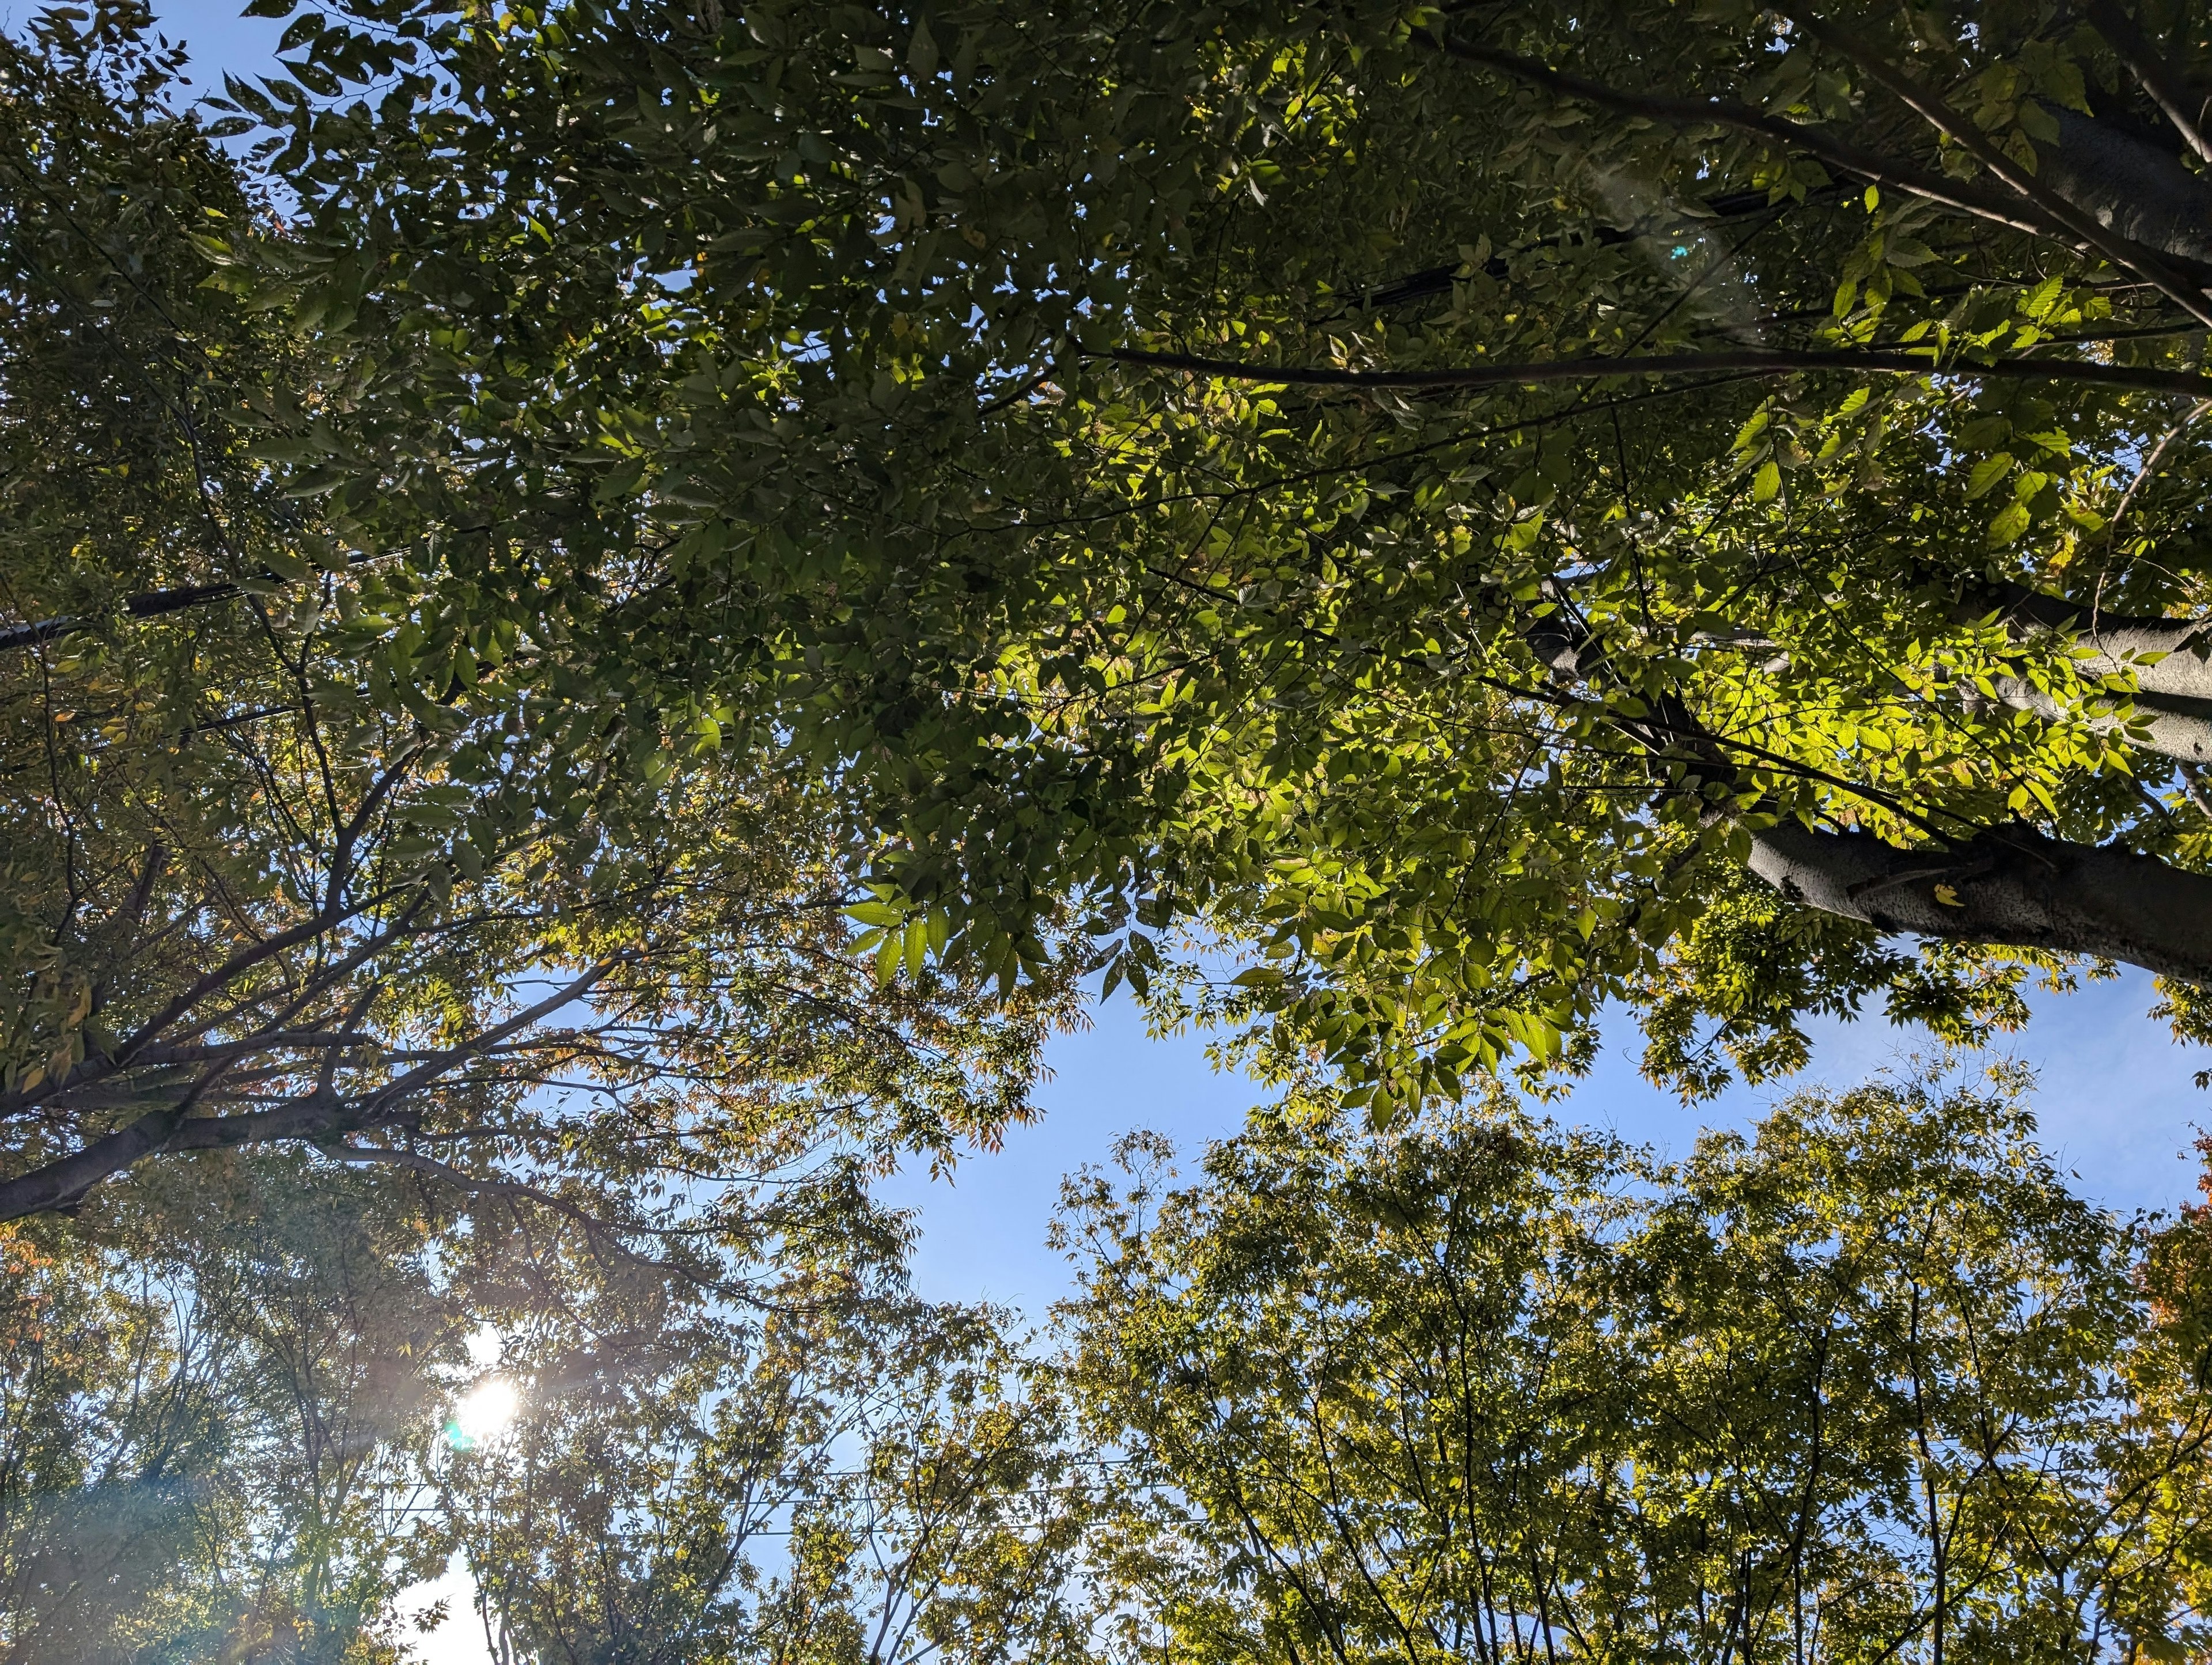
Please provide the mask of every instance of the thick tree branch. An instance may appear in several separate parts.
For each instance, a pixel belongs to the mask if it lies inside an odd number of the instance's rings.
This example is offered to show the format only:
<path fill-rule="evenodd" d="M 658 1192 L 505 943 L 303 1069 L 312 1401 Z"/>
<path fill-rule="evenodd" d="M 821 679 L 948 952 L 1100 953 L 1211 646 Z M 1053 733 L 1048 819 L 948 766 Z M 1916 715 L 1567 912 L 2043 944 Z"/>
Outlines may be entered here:
<path fill-rule="evenodd" d="M 2177 715 L 2212 714 L 2212 620 L 2169 618 L 2103 613 L 2090 605 L 2012 585 L 1975 586 L 1965 592 L 1955 612 L 1960 623 L 1974 624 L 1991 617 L 2017 637 L 2039 631 L 2063 634 L 2088 652 L 2075 659 L 2080 673 L 2091 678 L 2132 674 L 2136 688 L 2160 708 Z"/>
<path fill-rule="evenodd" d="M 2172 266 L 2157 251 L 2117 234 L 2106 217 L 2077 205 L 2060 192 L 2047 188 L 1996 146 L 1974 124 L 1913 80 L 1858 37 L 1798 8 L 1783 10 L 1813 39 L 1855 63 L 1881 87 L 1981 163 L 1984 167 L 2078 240 L 2121 267 L 2138 272 L 2198 320 L 2212 325 L 2212 310 L 2201 283 Z"/>
<path fill-rule="evenodd" d="M 315 1090 L 274 1110 L 236 1115 L 190 1115 L 194 1089 L 187 1083 L 180 1102 L 149 1111 L 75 1152 L 0 1182 L 0 1222 L 70 1206 L 96 1185 L 152 1155 L 301 1139 L 323 1139 L 398 1120 L 404 1099 L 438 1083 L 457 1068 L 587 994 L 619 962 L 606 959 L 469 1041 L 443 1051 L 350 1103 L 333 1091 L 328 1058 Z M 215 1060 L 217 1070 L 226 1066 L 227 1058 Z"/>
<path fill-rule="evenodd" d="M 2185 981 L 2212 983 L 2212 877 L 2123 848 L 2058 842 L 2022 825 L 1987 831 L 1961 842 L 1902 848 L 1862 831 L 1823 832 L 1786 820 L 1753 832 L 1750 869 L 1795 902 L 1895 932 L 1983 946 L 2034 948 L 2113 958 Z M 1704 779 L 1741 780 L 1726 738 L 1712 734 L 1679 697 L 1657 700 L 1650 724 L 1617 719 L 1614 726 L 1657 755 L 1683 757 Z M 1580 620 L 1564 606 L 1523 627 L 1536 656 L 1562 681 L 1571 682 L 1601 669 L 1602 652 Z"/>
<path fill-rule="evenodd" d="M 2162 252 L 2186 264 L 2184 279 L 2200 291 L 2206 284 L 2206 263 L 2212 262 L 2212 182 L 2185 167 L 2175 154 L 2145 143 L 2129 132 L 2062 106 L 2044 103 L 2041 107 L 2058 129 L 2057 142 L 2037 143 L 2038 180 L 2133 246 Z"/>
<path fill-rule="evenodd" d="M 1814 156 L 1835 171 L 1923 198 L 1972 217 L 2090 248 L 2150 281 L 2200 321 L 2212 322 L 2200 270 L 2178 269 L 2161 255 L 2180 252 L 2188 266 L 2200 269 L 2203 263 L 2183 252 L 2134 240 L 2094 210 L 2087 211 L 2062 193 L 2042 190 L 2002 155 L 1983 156 L 1984 166 L 2014 188 L 2007 193 L 1928 172 L 1852 144 L 1828 132 L 1731 100 L 1629 92 L 1555 70 L 1536 59 L 1456 39 L 1436 38 L 1439 48 L 1457 60 L 1493 69 L 1544 88 L 1556 95 L 1674 125 L 1720 125 L 1758 135 Z M 1920 114 L 1948 133 L 1951 113 L 1885 63 L 1868 69 Z M 1867 63 L 1864 49 L 1816 23 L 1808 28 L 1836 49 Z M 1954 135 L 1979 154 L 1990 149 L 1976 129 Z"/>
<path fill-rule="evenodd" d="M 1813 155 L 1828 166 L 1878 185 L 1917 196 L 1972 216 L 2039 236 L 2059 235 L 2063 228 L 2032 204 L 1972 184 L 1924 172 L 1901 161 L 1860 149 L 1832 134 L 1735 101 L 1632 93 L 1552 69 L 1539 60 L 1452 38 L 1442 38 L 1437 43 L 1447 55 L 1460 61 L 1499 70 L 1561 96 L 1676 126 L 1718 125 L 1751 132 Z"/>
<path fill-rule="evenodd" d="M 2108 957 L 2192 983 L 2212 983 L 2212 878 L 2124 848 L 2059 842 L 2026 828 L 2010 828 L 1951 849 L 1899 848 L 1863 831 L 1814 831 L 1790 822 L 1755 834 L 1750 868 L 1792 901 L 1894 932 L 1976 945 L 2026 947 Z"/>
<path fill-rule="evenodd" d="M 0 1182 L 0 1223 L 68 1206 L 94 1185 L 163 1148 L 183 1118 L 184 1108 L 179 1104 L 152 1111 L 70 1155 Z"/>
<path fill-rule="evenodd" d="M 2130 742 L 2179 761 L 2197 763 L 2212 762 L 2212 702 L 2191 702 L 2201 709 L 2151 696 L 2140 696 L 2129 702 L 2133 710 L 2124 717 L 2111 708 L 2111 701 L 2096 702 L 2087 709 L 2069 709 L 2041 688 L 2023 678 L 2008 678 L 1996 680 L 1996 693 L 2005 704 L 2048 721 L 2077 720 L 2099 735 L 2125 731 Z"/>

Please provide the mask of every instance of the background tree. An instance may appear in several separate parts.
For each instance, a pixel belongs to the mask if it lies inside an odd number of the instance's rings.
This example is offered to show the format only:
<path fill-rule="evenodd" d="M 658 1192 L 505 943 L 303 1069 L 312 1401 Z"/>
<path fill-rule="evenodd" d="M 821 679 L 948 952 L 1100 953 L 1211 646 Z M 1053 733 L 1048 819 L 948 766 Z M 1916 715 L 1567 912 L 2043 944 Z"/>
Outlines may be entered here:
<path fill-rule="evenodd" d="M 1073 1387 L 1097 1438 L 1125 1443 L 1133 1460 L 1118 1567 L 1138 1656 L 1358 1660 L 2178 1658 L 2202 1644 L 2205 1528 L 2201 1493 L 2212 1418 L 2193 1371 L 2199 1339 L 2163 1321 L 2139 1275 L 2151 1238 L 2073 1198 L 2033 1140 L 2014 1078 L 1988 1087 L 1954 1079 L 1799 1097 L 1746 1134 L 1709 1134 L 1679 1169 L 1495 1109 L 1357 1137 L 1335 1121 L 1288 1117 L 1210 1150 L 1198 1182 L 1174 1189 L 1158 1145 L 1137 1141 L 1132 1188 L 1097 1173 L 1072 1187 L 1066 1229 L 1084 1268 Z"/>
<path fill-rule="evenodd" d="M 94 1662 L 204 1657 L 398 1660 L 397 1648 L 374 1640 L 396 1591 L 444 1562 L 435 1523 L 421 1518 L 410 1466 L 441 1395 L 437 1368 L 457 1356 L 459 1314 L 429 1277 L 443 1219 L 380 1177 L 266 1156 L 160 1176 L 96 1206 L 80 1226 L 3 1227 L 9 1273 L 0 1387 L 7 1405 L 0 1513 L 0 1658 Z"/>
<path fill-rule="evenodd" d="M 9 1270 L 0 1380 L 0 1660 L 83 1662 L 228 1658 L 398 1665 L 431 1626 L 484 1631 L 501 1657 L 518 1660 L 970 1659 L 1066 1654 L 1081 1629 L 1062 1414 L 1051 1394 L 1031 1391 L 1005 1315 L 916 1302 L 902 1282 L 902 1223 L 855 1204 L 841 1234 L 795 1232 L 769 1252 L 730 1236 L 701 1234 L 687 1264 L 622 1253 L 571 1220 L 387 1170 L 337 1167 L 284 1150 L 209 1153 L 149 1166 L 94 1193 L 78 1216 L 0 1226 Z M 422 1613 L 415 1588 L 461 1555 L 482 1610 Z"/>
<path fill-rule="evenodd" d="M 978 1662 L 1083 1656 L 1090 1593 L 1078 1579 L 1080 1509 L 1069 1507 L 1070 1456 L 1059 1404 L 1030 1389 L 1036 1368 L 1015 1351 L 1009 1315 L 895 1300 L 804 1303 L 761 1314 L 731 1330 L 750 1343 L 667 1352 L 665 1375 L 641 1357 L 614 1376 L 594 1359 L 587 1392 L 551 1373 L 545 1410 L 497 1449 L 453 1457 L 442 1472 L 443 1504 L 477 1568 L 506 1644 L 523 1658 L 915 1662 L 938 1656 Z"/>
<path fill-rule="evenodd" d="M 1069 1012 L 1063 981 L 988 999 L 927 968 L 927 939 L 890 940 L 912 974 L 887 988 L 856 951 L 868 835 L 814 781 L 700 708 L 678 736 L 526 594 L 507 623 L 433 618 L 440 538 L 375 552 L 339 544 L 307 468 L 266 438 L 272 407 L 320 418 L 362 401 L 318 343 L 326 310 L 258 307 L 209 282 L 226 230 L 282 234 L 249 178 L 174 97 L 175 61 L 132 8 L 48 15 L 0 49 L 0 325 L 10 332 L 0 409 L 8 624 L 0 637 L 0 1658 L 398 1660 L 410 1642 L 396 1598 L 462 1551 L 501 1645 L 517 1657 L 696 1660 L 807 1653 L 869 1632 L 884 1659 L 1005 1652 L 1068 1633 L 1060 1538 L 1028 1529 L 1052 1504 L 1054 1407 L 1024 1401 L 999 1318 L 918 1303 L 900 1279 L 907 1224 L 870 1201 L 867 1181 L 902 1158 L 943 1163 L 1027 1115 L 1043 1030 Z M 484 1394 L 515 1401 L 512 1430 L 491 1429 Z"/>

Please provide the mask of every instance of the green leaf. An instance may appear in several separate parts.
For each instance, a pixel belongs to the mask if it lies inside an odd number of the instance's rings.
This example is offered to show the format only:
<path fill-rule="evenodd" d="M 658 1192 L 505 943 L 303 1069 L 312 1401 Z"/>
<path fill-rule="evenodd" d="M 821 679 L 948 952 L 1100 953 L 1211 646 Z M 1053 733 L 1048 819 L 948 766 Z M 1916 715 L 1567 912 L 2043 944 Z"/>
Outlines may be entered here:
<path fill-rule="evenodd" d="M 2027 529 L 2033 519 L 2027 504 L 2015 501 L 2005 506 L 1990 523 L 1988 532 L 1989 542 L 1993 545 L 2002 546 L 2015 542 Z"/>
<path fill-rule="evenodd" d="M 2014 459 L 2009 452 L 2000 451 L 1978 461 L 1969 474 L 1965 493 L 1970 501 L 1984 495 L 2008 475 L 2014 464 Z"/>

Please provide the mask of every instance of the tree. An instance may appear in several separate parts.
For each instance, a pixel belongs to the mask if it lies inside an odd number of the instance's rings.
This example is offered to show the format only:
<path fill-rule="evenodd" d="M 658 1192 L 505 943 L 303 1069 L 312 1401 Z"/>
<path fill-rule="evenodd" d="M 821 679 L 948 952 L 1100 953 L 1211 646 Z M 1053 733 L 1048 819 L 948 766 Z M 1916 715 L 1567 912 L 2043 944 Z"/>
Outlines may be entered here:
<path fill-rule="evenodd" d="M 854 959 L 862 842 L 821 789 L 703 715 L 679 740 L 635 730 L 571 684 L 558 646 L 484 622 L 441 647 L 422 640 L 408 560 L 350 566 L 296 489 L 244 450 L 236 406 L 314 368 L 308 336 L 210 288 L 201 228 L 259 210 L 198 121 L 161 101 L 173 67 L 109 11 L 88 32 L 49 18 L 40 51 L 8 46 L 12 299 L 6 420 L 10 597 L 24 621 L 0 659 L 0 769 L 6 771 L 0 929 L 9 994 L 0 1014 L 0 1220 L 78 1205 L 91 1188 L 152 1156 L 299 1140 L 343 1163 L 379 1162 L 619 1229 L 714 1206 L 715 1186 L 786 1166 L 804 1180 L 769 1232 L 849 1191 L 849 1176 L 916 1151 L 939 1161 L 1024 1115 L 1043 1029 L 1066 1011 L 1064 985 L 998 1004 L 937 975 L 884 990 Z M 392 676 L 414 644 L 429 692 Z"/>
<path fill-rule="evenodd" d="M 428 0 L 300 13 L 283 76 L 231 94 L 301 204 L 283 235 L 230 240 L 227 282 L 309 317 L 352 402 L 270 420 L 270 455 L 301 463 L 342 546 L 398 548 L 447 529 L 423 605 L 459 623 L 509 607 L 520 573 L 554 613 L 587 596 L 595 687 L 629 687 L 678 726 L 704 708 L 776 737 L 866 809 L 891 915 L 988 975 L 1042 963 L 1035 908 L 1073 903 L 1146 984 L 1169 918 L 1259 952 L 1217 1009 L 1332 1054 L 1382 1112 L 1519 1050 L 1547 1056 L 1610 997 L 1656 1012 L 1652 1066 L 1692 1088 L 1802 1056 L 1801 1014 L 1874 997 L 1955 1036 L 2016 1019 L 2027 968 L 2125 960 L 2170 980 L 2185 1029 L 2212 961 L 2201 851 L 2197 525 L 2203 287 L 2200 19 L 2185 8 L 1869 8 L 1482 7 L 578 5 L 500 15 Z"/>
<path fill-rule="evenodd" d="M 7 1407 L 0 1498 L 0 1659 L 82 1662 L 229 1657 L 396 1662 L 398 1650 L 368 1644 L 396 1590 L 443 1560 L 437 1525 L 410 1508 L 410 1468 L 441 1391 L 436 1370 L 458 1352 L 459 1310 L 430 1276 L 452 1217 L 378 1176 L 309 1165 L 295 1154 L 172 1170 L 100 1199 L 82 1223 L 0 1227 L 8 1273 L 0 1385 Z"/>
<path fill-rule="evenodd" d="M 717 1185 L 781 1169 L 808 1179 L 793 1207 L 910 1151 L 940 1159 L 1026 1115 L 1048 1003 L 997 1008 L 941 981 L 884 991 L 852 953 L 851 891 L 804 789 L 719 764 L 628 802 L 605 793 L 567 829 L 546 823 L 526 777 L 531 749 L 550 768 L 575 751 L 486 725 L 518 790 L 468 793 L 422 736 L 332 717 L 343 692 L 300 720 L 269 719 L 164 744 L 159 732 L 68 756 L 52 748 L 52 792 L 17 799 L 49 836 L 17 842 L 11 896 L 30 1000 L 19 1010 L 3 1114 L 15 1171 L 0 1181 L 0 1218 L 76 1206 L 92 1187 L 149 1158 L 281 1141 L 308 1142 L 331 1160 L 393 1164 L 484 1194 L 527 1195 L 571 1216 L 645 1228 L 648 1215 L 712 1207 Z"/>
<path fill-rule="evenodd" d="M 1991 1085 L 1941 1079 L 1797 1097 L 1747 1133 L 1709 1133 L 1678 1169 L 1591 1135 L 1565 1135 L 1503 1106 L 1431 1117 L 1389 1135 L 1348 1133 L 1340 1117 L 1286 1115 L 1210 1150 L 1194 1183 L 1176 1188 L 1157 1141 L 1133 1140 L 1129 1188 L 1097 1172 L 1071 1185 L 1065 1227 L 1083 1271 L 1071 1389 L 1096 1437 L 1129 1450 L 1117 1575 L 1127 1609 L 1164 1626 L 1156 1652 L 1204 1660 L 1867 1659 L 2179 1658 L 2201 1646 L 2207 1589 L 2203 1480 L 2212 1419 L 2195 1366 L 2203 1336 L 2175 1322 L 2173 1265 L 2201 1252 L 2199 1226 L 2119 1222 L 2075 1199 L 2033 1142 L 2016 1074 Z"/>
<path fill-rule="evenodd" d="M 394 730 L 318 680 L 309 712 L 176 736 L 173 711 L 88 746 L 55 744 L 52 702 L 31 708 L 29 741 L 46 741 L 47 789 L 22 795 L 9 891 L 25 999 L 15 1012 L 3 1118 L 15 1170 L 0 1181 L 0 1218 L 76 1206 L 90 1188 L 151 1157 L 280 1141 L 310 1142 L 332 1160 L 393 1164 L 488 1194 L 535 1194 L 550 1208 L 603 1218 L 620 1198 L 647 1212 L 708 1206 L 719 1182 L 820 1161 L 865 1172 L 908 1150 L 942 1158 L 1025 1115 L 1048 1001 L 1001 1008 L 930 978 L 887 991 L 854 957 L 845 869 L 805 789 L 717 761 L 658 791 L 599 794 L 564 827 L 538 798 L 528 774 L 579 760 L 557 735 L 458 721 L 447 737 Z M 477 744 L 478 768 L 513 772 L 489 792 L 457 784 L 450 759 Z M 83 698 L 99 685 L 93 673 L 64 680 L 61 698 Z"/>
<path fill-rule="evenodd" d="M 1071 1460 L 1060 1408 L 1017 1351 L 1005 1315 L 918 1302 L 903 1285 L 902 1223 L 861 1203 L 845 1210 L 842 1233 L 796 1231 L 766 1253 L 733 1237 L 702 1235 L 689 1266 L 619 1253 L 576 1222 L 386 1169 L 341 1168 L 285 1148 L 216 1153 L 145 1167 L 94 1193 L 77 1218 L 1 1225 L 0 1660 L 78 1664 L 228 1658 L 401 1665 L 421 1625 L 484 1628 L 506 1659 L 650 1662 L 871 1657 L 895 1665 L 938 1654 L 982 1662 L 1070 1650 L 1083 1591 L 1067 1576 L 1079 1538 L 1060 1494 Z M 419 1613 L 401 1598 L 458 1554 L 472 1574 L 482 1612 Z"/>
<path fill-rule="evenodd" d="M 441 1474 L 442 1509 L 465 1545 L 501 1634 L 518 1657 L 536 1659 L 859 1661 L 902 1665 L 939 1656 L 989 1665 L 1021 1658 L 1082 1658 L 1088 1592 L 1078 1580 L 1080 1513 L 1063 1496 L 1073 1463 L 1059 1404 L 1031 1388 L 1039 1369 L 1016 1352 L 1006 1314 L 923 1304 L 878 1288 L 879 1301 L 795 1301 L 732 1325 L 710 1345 L 632 1354 L 611 1371 L 605 1358 L 539 1370 L 541 1410 L 497 1449 L 454 1456 Z"/>
<path fill-rule="evenodd" d="M 1048 1643 L 1069 1623 L 1049 1585 L 1066 1539 L 1026 1530 L 1050 1496 L 1053 1407 L 1025 1405 L 998 1319 L 916 1303 L 900 1279 L 908 1224 L 868 1197 L 869 1179 L 901 1159 L 946 1163 L 1028 1114 L 1043 1032 L 1070 1011 L 1059 980 L 991 997 L 926 966 L 927 939 L 890 939 L 911 973 L 884 987 L 857 951 L 867 829 L 768 747 L 699 708 L 679 736 L 526 594 L 508 622 L 436 617 L 437 544 L 369 553 L 340 545 L 301 469 L 253 453 L 257 410 L 347 408 L 313 318 L 257 307 L 210 282 L 225 227 L 264 223 L 270 201 L 171 94 L 175 60 L 129 7 L 41 16 L 27 42 L 0 42 L 0 302 L 5 631 L 0 637 L 0 1660 L 400 1659 L 399 1591 L 462 1552 L 508 1650 L 538 1657 L 793 1657 L 881 1625 L 885 1660 Z M 469 1349 L 493 1333 L 521 1414 L 507 1437 L 477 1439 Z M 803 1565 L 777 1582 L 795 1510 L 807 1538 Z"/>

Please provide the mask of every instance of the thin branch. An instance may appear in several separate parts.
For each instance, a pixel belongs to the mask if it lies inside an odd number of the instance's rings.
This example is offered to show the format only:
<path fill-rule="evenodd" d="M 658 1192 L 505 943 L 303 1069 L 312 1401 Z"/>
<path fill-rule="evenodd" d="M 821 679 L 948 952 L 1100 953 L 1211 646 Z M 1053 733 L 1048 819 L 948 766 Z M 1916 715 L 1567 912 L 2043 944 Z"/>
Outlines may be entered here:
<path fill-rule="evenodd" d="M 2166 453 L 2183 432 L 2212 409 L 2212 398 L 2200 401 L 2172 423 L 2146 458 L 2123 495 L 2106 527 L 2107 539 L 2115 538 L 2121 522 L 2143 485 L 2152 477 Z"/>
<path fill-rule="evenodd" d="M 744 1287 L 705 1277 L 691 1268 L 642 1255 L 620 1241 L 626 1235 L 680 1241 L 707 1235 L 720 1228 L 665 1228 L 610 1220 L 555 1194 L 515 1181 L 475 1176 L 414 1152 L 391 1148 L 338 1144 L 323 1146 L 320 1153 L 336 1161 L 360 1164 L 374 1164 L 399 1167 L 479 1194 L 499 1196 L 541 1206 L 568 1218 L 622 1258 L 638 1266 L 678 1275 L 693 1283 L 767 1310 L 773 1305 Z"/>
<path fill-rule="evenodd" d="M 1871 78 L 1939 132 L 1972 155 L 1992 174 L 2066 228 L 2072 236 L 2118 265 L 2149 279 L 2174 302 L 2202 322 L 2212 326 L 2212 308 L 2203 290 L 2158 253 L 2107 228 L 2093 216 L 2047 189 L 1990 140 L 1977 125 L 1904 73 L 1861 39 L 1801 9 L 1784 9 L 1783 12 L 1815 39 L 1858 64 Z"/>
<path fill-rule="evenodd" d="M 2209 140 L 2203 120 L 2212 100 L 2190 89 L 2116 0 L 2081 0 L 2081 9 L 2097 32 L 2201 158 L 2212 162 L 2212 140 Z"/>
<path fill-rule="evenodd" d="M 1775 374 L 1832 370 L 1868 374 L 2077 381 L 2094 385 L 2212 397 L 2212 375 L 2081 361 L 2014 359 L 1942 365 L 1919 353 L 1892 351 L 1832 352 L 1761 348 L 1641 357 L 1605 356 L 1424 371 L 1366 371 L 1295 366 L 1273 367 L 1182 353 L 1119 349 L 1085 355 L 1133 366 L 1178 370 L 1258 384 L 1421 392 L 1647 375 L 1674 375 L 1730 371 Z"/>
<path fill-rule="evenodd" d="M 455 1065 L 496 1044 L 585 994 L 620 963 L 617 957 L 602 960 L 573 981 L 480 1036 L 398 1077 L 371 1097 L 364 1109 L 372 1114 L 419 1086 L 449 1072 Z"/>

